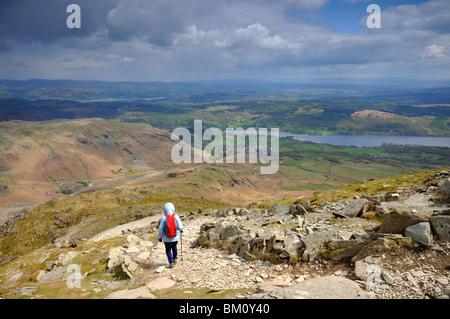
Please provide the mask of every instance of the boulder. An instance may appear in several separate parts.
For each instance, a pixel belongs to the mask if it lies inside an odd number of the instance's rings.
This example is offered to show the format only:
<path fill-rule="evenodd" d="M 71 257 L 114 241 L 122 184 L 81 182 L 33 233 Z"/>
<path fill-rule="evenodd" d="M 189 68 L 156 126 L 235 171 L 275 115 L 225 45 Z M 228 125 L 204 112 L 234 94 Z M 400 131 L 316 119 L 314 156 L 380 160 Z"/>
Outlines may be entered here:
<path fill-rule="evenodd" d="M 407 237 L 410 237 L 415 241 L 426 246 L 430 246 L 433 242 L 433 239 L 430 224 L 427 222 L 423 222 L 410 226 L 406 227 L 404 235 Z"/>
<path fill-rule="evenodd" d="M 132 245 L 128 247 L 126 251 L 126 254 L 130 255 L 137 254 L 141 252 L 139 248 L 136 246 Z"/>
<path fill-rule="evenodd" d="M 129 247 L 137 245 L 141 240 L 140 238 L 132 234 L 128 235 L 126 240 L 124 244 L 124 247 Z"/>
<path fill-rule="evenodd" d="M 302 260 L 306 261 L 310 260 L 310 261 L 314 260 L 317 256 L 325 241 L 332 240 L 335 235 L 335 231 L 324 231 L 320 232 L 316 232 L 305 236 L 301 238 L 302 243 L 303 242 L 305 249 L 302 256 Z"/>
<path fill-rule="evenodd" d="M 125 253 L 123 247 L 119 246 L 120 247 L 114 247 L 110 249 L 109 253 L 109 257 L 108 266 L 107 264 L 108 269 L 114 268 L 120 265 L 125 259 Z"/>
<path fill-rule="evenodd" d="M 140 298 L 149 299 L 156 299 L 156 297 L 151 293 L 147 287 L 142 287 L 138 288 L 129 290 L 127 289 L 119 291 L 114 292 L 108 295 L 105 299 L 136 299 Z"/>
<path fill-rule="evenodd" d="M 384 216 L 383 220 L 377 233 L 386 233 L 399 234 L 403 234 L 406 228 L 413 225 L 417 224 L 423 221 L 420 217 L 410 212 L 400 212 L 394 211 Z"/>
<path fill-rule="evenodd" d="M 363 247 L 351 260 L 351 262 L 356 262 L 363 259 L 368 256 L 372 256 L 381 254 L 395 247 L 397 247 L 397 245 L 395 241 L 387 238 L 380 238 Z"/>
<path fill-rule="evenodd" d="M 196 241 L 196 245 L 200 246 L 204 246 L 205 244 L 208 240 L 208 239 L 205 234 L 200 234 Z"/>
<path fill-rule="evenodd" d="M 355 275 L 358 279 L 363 280 L 367 280 L 369 276 L 373 273 L 374 273 L 374 270 L 379 271 L 381 275 L 381 270 L 379 266 L 380 260 L 371 256 L 368 256 L 363 259 L 356 262 L 355 265 L 354 272 L 355 270 Z"/>
<path fill-rule="evenodd" d="M 450 241 L 450 215 L 438 215 L 434 216 L 431 216 L 429 219 L 433 232 L 441 239 L 448 241 Z"/>
<path fill-rule="evenodd" d="M 360 215 L 368 211 L 372 208 L 374 204 L 370 201 L 364 198 L 360 198 L 362 199 L 358 199 L 350 201 L 344 208 L 340 213 L 341 214 L 348 217 L 355 217 Z"/>
<path fill-rule="evenodd" d="M 201 233 L 206 232 L 211 229 L 216 227 L 216 224 L 214 223 L 209 222 L 202 224 L 200 228 L 200 231 Z"/>
<path fill-rule="evenodd" d="M 264 291 L 250 296 L 249 299 L 331 299 L 368 299 L 371 295 L 364 292 L 356 282 L 346 278 L 334 276 L 325 276 L 306 280 L 290 285 L 282 287 L 272 286 L 272 288 L 265 284 Z"/>
<path fill-rule="evenodd" d="M 50 283 L 55 282 L 62 281 L 70 275 L 67 271 L 66 267 L 58 266 L 60 267 L 55 267 L 51 270 L 47 272 L 42 270 L 40 270 L 36 278 L 36 281 L 40 283 Z"/>
<path fill-rule="evenodd" d="M 304 205 L 298 204 L 294 204 L 291 206 L 290 213 L 294 216 L 300 215 L 304 215 L 308 212 L 307 211 L 303 206 Z"/>
<path fill-rule="evenodd" d="M 207 236 L 208 240 L 212 241 L 216 241 L 220 239 L 220 234 L 218 234 L 212 230 L 210 230 L 207 232 Z"/>
<path fill-rule="evenodd" d="M 161 289 L 165 289 L 173 287 L 176 283 L 176 282 L 172 280 L 167 277 L 162 277 L 157 279 L 156 279 L 148 283 L 146 286 L 150 291 L 160 290 Z"/>
<path fill-rule="evenodd" d="M 262 238 L 266 240 L 268 240 L 273 236 L 271 228 L 267 227 L 263 227 L 265 228 L 258 228 L 256 233 L 257 237 Z"/>
<path fill-rule="evenodd" d="M 264 254 L 266 246 L 265 241 L 264 239 L 260 238 L 253 238 L 248 242 L 249 246 L 249 250 L 257 256 L 260 257 Z"/>
<path fill-rule="evenodd" d="M 14 289 L 10 290 L 10 293 L 14 293 L 24 295 L 31 297 L 33 297 L 35 292 L 35 291 L 39 289 L 39 287 L 18 287 L 16 288 L 12 288 Z"/>
<path fill-rule="evenodd" d="M 281 205 L 278 204 L 271 206 L 268 210 L 268 212 L 272 214 L 282 215 L 286 215 L 290 213 L 290 207 L 286 205 Z"/>
<path fill-rule="evenodd" d="M 328 245 L 328 249 L 327 258 L 337 262 L 341 262 L 349 260 L 357 254 L 366 244 L 362 239 L 354 239 L 352 240 L 337 240 L 332 242 Z"/>
<path fill-rule="evenodd" d="M 245 238 L 236 238 L 231 249 L 231 252 L 235 254 L 240 255 L 239 253 L 243 245 L 247 245 L 248 247 L 248 249 L 245 249 L 241 252 L 247 251 L 249 250 L 249 246 L 247 242 L 248 240 Z"/>
<path fill-rule="evenodd" d="M 238 255 L 240 256 L 244 256 L 250 249 L 250 247 L 249 243 L 243 243 L 245 244 L 241 245 L 238 251 Z"/>
<path fill-rule="evenodd" d="M 282 243 L 280 243 L 280 240 L 278 236 L 277 238 L 277 234 L 274 234 L 268 241 L 266 245 L 266 252 L 277 254 L 279 254 L 283 251 L 284 247 Z"/>
<path fill-rule="evenodd" d="M 220 239 L 226 239 L 235 236 L 239 234 L 239 230 L 237 226 L 235 225 L 227 225 L 220 233 Z"/>
<path fill-rule="evenodd" d="M 450 196 L 450 178 L 446 178 L 442 180 L 438 183 L 438 189 L 441 194 L 448 196 Z"/>

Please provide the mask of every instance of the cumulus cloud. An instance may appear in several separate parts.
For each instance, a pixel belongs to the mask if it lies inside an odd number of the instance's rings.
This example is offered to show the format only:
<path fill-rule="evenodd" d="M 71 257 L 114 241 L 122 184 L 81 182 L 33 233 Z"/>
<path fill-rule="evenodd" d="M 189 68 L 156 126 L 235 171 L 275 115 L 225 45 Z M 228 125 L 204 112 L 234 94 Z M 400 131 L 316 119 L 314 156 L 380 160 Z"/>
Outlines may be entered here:
<path fill-rule="evenodd" d="M 0 66 L 4 77 L 56 77 L 119 80 L 175 80 L 225 77 L 294 76 L 302 72 L 329 74 L 336 72 L 372 72 L 381 65 L 388 66 L 382 70 L 394 74 L 401 65 L 406 71 L 411 64 L 417 70 L 438 63 L 441 74 L 450 71 L 443 66 L 449 59 L 447 46 L 450 41 L 450 2 L 445 0 L 430 0 L 419 4 L 397 5 L 393 2 L 381 12 L 382 28 L 374 30 L 362 28 L 360 32 L 347 33 L 335 31 L 323 20 L 313 21 L 331 1 L 324 0 L 244 0 L 213 1 L 207 0 L 76 0 L 82 11 L 82 28 L 75 30 L 66 28 L 66 7 L 72 0 L 20 1 L 3 0 L 0 4 Z M 354 22 L 364 26 L 367 14 L 364 10 Z M 292 17 L 293 12 L 314 12 L 306 20 L 303 15 Z M 344 0 L 349 3 L 361 2 L 365 0 Z"/>
<path fill-rule="evenodd" d="M 252 49 L 266 49 L 281 50 L 289 48 L 293 46 L 286 40 L 277 34 L 272 35 L 268 27 L 264 26 L 258 22 L 253 24 L 249 25 L 244 28 L 237 28 L 232 33 L 222 35 L 223 40 L 217 39 L 214 42 L 216 46 L 226 48 L 242 48 L 244 47 Z"/>
<path fill-rule="evenodd" d="M 445 57 L 444 50 L 445 48 L 446 47 L 435 44 L 428 46 L 424 49 L 422 57 L 425 58 L 443 58 Z"/>

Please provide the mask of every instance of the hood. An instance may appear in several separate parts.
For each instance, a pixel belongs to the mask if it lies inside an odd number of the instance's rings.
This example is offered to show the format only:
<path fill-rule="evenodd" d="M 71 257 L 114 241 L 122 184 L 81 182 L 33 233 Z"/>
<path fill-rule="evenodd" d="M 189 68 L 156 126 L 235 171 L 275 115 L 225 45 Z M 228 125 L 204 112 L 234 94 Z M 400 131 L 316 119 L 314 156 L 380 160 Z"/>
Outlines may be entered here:
<path fill-rule="evenodd" d="M 164 207 L 164 214 L 168 214 L 170 216 L 174 214 L 175 210 L 175 208 L 173 204 L 171 203 L 166 203 Z"/>

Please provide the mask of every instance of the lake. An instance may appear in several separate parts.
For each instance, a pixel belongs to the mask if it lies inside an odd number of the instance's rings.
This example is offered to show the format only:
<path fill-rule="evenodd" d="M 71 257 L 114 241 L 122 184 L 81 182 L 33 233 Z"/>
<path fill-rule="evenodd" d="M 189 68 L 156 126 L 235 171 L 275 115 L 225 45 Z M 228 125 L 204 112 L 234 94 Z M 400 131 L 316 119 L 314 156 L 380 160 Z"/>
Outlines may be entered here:
<path fill-rule="evenodd" d="M 79 100 L 76 102 L 84 103 L 103 102 L 114 102 L 121 101 L 119 102 L 126 101 L 148 101 L 157 100 L 166 99 L 166 97 L 155 97 L 151 98 L 109 98 L 101 99 L 83 100 Z"/>
<path fill-rule="evenodd" d="M 315 135 L 299 134 L 280 131 L 280 137 L 292 137 L 296 140 L 303 141 L 308 141 L 320 143 L 343 146 L 370 147 L 375 147 L 383 145 L 385 143 L 389 144 L 406 145 L 436 146 L 443 147 L 450 147 L 450 137 L 408 136 L 386 135 Z"/>

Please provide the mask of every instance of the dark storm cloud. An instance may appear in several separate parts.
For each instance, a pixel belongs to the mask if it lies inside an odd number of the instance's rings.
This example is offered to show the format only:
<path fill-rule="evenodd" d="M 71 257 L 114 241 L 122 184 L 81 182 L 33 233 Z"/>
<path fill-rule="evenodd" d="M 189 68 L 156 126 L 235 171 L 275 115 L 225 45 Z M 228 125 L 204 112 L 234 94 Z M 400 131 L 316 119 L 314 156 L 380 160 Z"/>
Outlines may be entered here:
<path fill-rule="evenodd" d="M 115 8 L 108 13 L 107 20 L 108 35 L 113 40 L 126 41 L 136 37 L 160 45 L 169 45 L 173 42 L 175 34 L 183 31 L 185 25 L 186 13 L 186 5 L 188 2 L 181 3 L 181 6 L 175 6 L 173 1 L 158 0 L 150 1 L 139 1 L 127 2 L 123 1 Z"/>
<path fill-rule="evenodd" d="M 47 0 L 39 1 L 35 0 L 5 1 L 2 0 L 0 6 L 0 49 L 10 49 L 17 45 L 24 43 L 39 42 L 45 44 L 51 44 L 67 38 L 76 37 L 86 37 L 98 31 L 101 27 L 105 25 L 108 11 L 114 8 L 117 4 L 119 0 L 77 0 L 76 3 L 81 6 L 82 14 L 82 28 L 75 30 L 67 28 L 66 20 L 70 13 L 66 13 L 67 6 L 75 2 L 72 0 Z"/>

